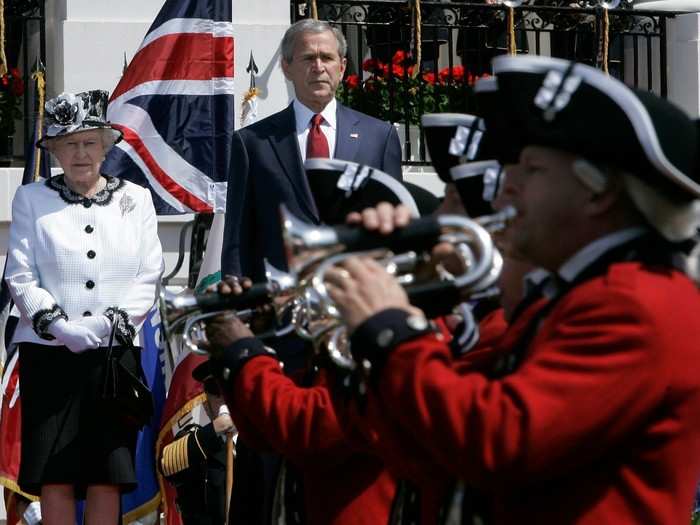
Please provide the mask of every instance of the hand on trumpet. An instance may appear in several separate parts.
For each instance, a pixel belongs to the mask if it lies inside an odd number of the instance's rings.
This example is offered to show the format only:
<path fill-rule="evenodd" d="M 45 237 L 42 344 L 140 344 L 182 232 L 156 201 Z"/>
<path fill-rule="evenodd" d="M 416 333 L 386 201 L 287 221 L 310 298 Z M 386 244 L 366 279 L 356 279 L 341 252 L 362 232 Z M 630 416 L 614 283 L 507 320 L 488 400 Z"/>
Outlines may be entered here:
<path fill-rule="evenodd" d="M 206 334 L 207 342 L 200 344 L 213 355 L 241 339 L 255 336 L 248 326 L 232 313 L 227 312 L 210 318 L 206 322 Z M 235 294 L 241 294 L 246 289 L 252 287 L 252 282 L 247 278 L 240 279 L 234 276 L 226 275 L 218 284 L 210 286 L 207 290 L 209 292 L 217 292 L 224 295 Z"/>
<path fill-rule="evenodd" d="M 347 216 L 346 223 L 358 225 L 370 231 L 377 231 L 385 235 L 389 235 L 396 229 L 404 227 L 411 221 L 411 214 L 408 207 L 401 205 L 395 207 L 388 203 L 379 203 L 376 208 L 367 208 L 361 212 L 353 212 Z M 431 261 L 433 268 L 438 265 L 451 274 L 458 275 L 465 271 L 464 259 L 456 252 L 455 247 L 452 243 L 443 242 L 436 245 L 433 249 L 431 255 Z M 460 207 L 463 214 L 464 208 Z"/>
<path fill-rule="evenodd" d="M 378 262 L 371 258 L 365 257 L 350 257 L 339 266 L 332 268 L 327 272 L 325 281 L 331 297 L 341 313 L 350 333 L 367 319 L 383 310 L 391 308 L 404 309 L 412 315 L 422 315 L 421 311 L 410 304 L 405 291 L 395 278 L 388 273 Z"/>
<path fill-rule="evenodd" d="M 346 219 L 346 223 L 360 225 L 370 231 L 376 231 L 387 235 L 393 232 L 397 228 L 405 227 L 411 221 L 411 213 L 408 207 L 401 205 L 394 207 L 391 203 L 383 202 L 378 204 L 376 208 L 367 208 L 360 212 L 354 212 L 349 214 Z"/>

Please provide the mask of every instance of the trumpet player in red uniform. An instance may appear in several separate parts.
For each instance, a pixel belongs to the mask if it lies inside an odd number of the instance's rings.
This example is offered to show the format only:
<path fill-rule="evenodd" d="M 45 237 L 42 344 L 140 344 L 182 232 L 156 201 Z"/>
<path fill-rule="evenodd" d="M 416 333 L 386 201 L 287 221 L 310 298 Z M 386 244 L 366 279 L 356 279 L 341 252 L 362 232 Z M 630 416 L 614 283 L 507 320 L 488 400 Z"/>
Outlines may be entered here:
<path fill-rule="evenodd" d="M 212 370 L 220 379 L 226 400 L 239 433 L 256 449 L 274 451 L 282 455 L 285 461 L 278 479 L 272 511 L 273 523 L 298 524 L 368 524 L 387 523 L 395 488 L 394 478 L 386 471 L 382 461 L 363 440 L 349 440 L 338 421 L 331 399 L 326 371 L 318 371 L 310 382 L 298 382 L 286 375 L 274 351 L 268 348 L 234 315 L 217 317 L 207 322 L 207 338 L 210 344 Z M 242 283 L 228 275 L 218 287 L 220 293 L 240 293 L 251 283 L 246 279 Z"/>
<path fill-rule="evenodd" d="M 353 258 L 328 276 L 331 293 L 351 332 L 351 347 L 356 360 L 370 360 L 372 368 L 364 412 L 372 429 L 417 450 L 446 476 L 460 480 L 464 487 L 460 509 L 462 523 L 517 524 L 521 523 L 589 525 L 627 523 L 664 524 L 687 522 L 700 470 L 700 324 L 700 296 L 688 262 L 699 222 L 700 173 L 698 125 L 673 105 L 649 94 L 636 92 L 590 67 L 545 57 L 500 57 L 494 60 L 495 79 L 481 88 L 498 90 L 499 111 L 485 113 L 486 129 L 498 134 L 500 161 L 509 165 L 501 199 L 516 207 L 517 215 L 507 232 L 508 240 L 519 253 L 548 273 L 518 310 L 497 346 L 496 357 L 487 369 L 456 371 L 447 344 L 431 328 L 422 313 L 410 305 L 403 289 L 374 260 Z M 382 208 L 364 213 L 364 224 L 388 232 L 408 221 L 404 211 Z"/>

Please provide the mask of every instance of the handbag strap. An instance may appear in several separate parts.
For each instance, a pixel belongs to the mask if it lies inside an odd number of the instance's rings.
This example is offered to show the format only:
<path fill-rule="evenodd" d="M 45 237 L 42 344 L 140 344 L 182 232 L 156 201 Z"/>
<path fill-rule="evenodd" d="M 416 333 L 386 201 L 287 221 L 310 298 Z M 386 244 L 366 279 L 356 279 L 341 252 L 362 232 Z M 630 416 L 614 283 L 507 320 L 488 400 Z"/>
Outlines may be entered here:
<path fill-rule="evenodd" d="M 117 320 L 116 316 L 113 317 L 111 326 L 109 338 L 108 343 L 107 356 L 107 360 L 111 359 L 114 341 L 116 332 L 117 324 Z"/>

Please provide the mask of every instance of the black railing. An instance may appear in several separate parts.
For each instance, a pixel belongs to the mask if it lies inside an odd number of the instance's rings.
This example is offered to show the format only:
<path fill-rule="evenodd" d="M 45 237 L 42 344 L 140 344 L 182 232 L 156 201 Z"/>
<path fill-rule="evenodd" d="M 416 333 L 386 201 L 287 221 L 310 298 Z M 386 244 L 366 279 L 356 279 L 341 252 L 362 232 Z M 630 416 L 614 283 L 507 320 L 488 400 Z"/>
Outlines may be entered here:
<path fill-rule="evenodd" d="M 409 62 L 418 56 L 415 8 L 406 0 L 316 0 L 318 16 L 341 28 L 348 40 L 348 65 L 344 87 L 339 96 L 345 103 L 383 119 L 403 123 L 404 164 L 425 164 L 425 151 L 412 140 L 422 113 L 434 111 L 469 111 L 472 78 L 490 73 L 490 62 L 494 56 L 508 52 L 509 36 L 508 9 L 501 5 L 444 1 L 421 1 L 420 48 L 420 74 L 412 78 Z M 605 12 L 596 0 L 538 2 L 530 0 L 514 10 L 514 39 L 516 52 L 561 57 L 600 67 L 606 62 L 610 74 L 632 86 L 666 96 L 668 92 L 667 63 L 667 22 L 678 13 L 632 10 L 632 0 L 623 0 L 617 9 L 609 11 L 606 23 Z M 399 49 L 410 54 L 409 59 L 382 70 L 366 59 L 375 58 L 388 63 Z M 293 0 L 291 8 L 293 22 L 309 15 L 308 3 Z M 383 97 L 367 95 L 367 81 L 382 76 Z M 452 82 L 452 91 L 433 86 L 430 71 Z M 359 82 L 361 91 L 348 90 L 348 77 L 353 85 Z"/>
<path fill-rule="evenodd" d="M 25 87 L 25 93 L 23 98 L 24 142 L 25 146 L 32 138 L 34 117 L 36 111 L 35 82 L 31 79 L 32 72 L 38 60 L 46 67 L 46 51 L 45 0 L 5 0 L 6 42 L 6 53 L 9 64 L 14 67 L 21 65 Z"/>

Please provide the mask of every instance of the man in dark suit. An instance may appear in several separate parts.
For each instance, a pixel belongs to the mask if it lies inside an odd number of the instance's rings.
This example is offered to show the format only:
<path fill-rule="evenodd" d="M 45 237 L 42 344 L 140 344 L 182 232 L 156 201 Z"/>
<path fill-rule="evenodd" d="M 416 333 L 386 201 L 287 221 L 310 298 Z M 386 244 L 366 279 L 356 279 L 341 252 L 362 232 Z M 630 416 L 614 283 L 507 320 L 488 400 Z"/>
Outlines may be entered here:
<path fill-rule="evenodd" d="M 293 83 L 296 97 L 286 109 L 236 132 L 233 137 L 231 174 L 228 183 L 227 210 L 222 255 L 222 274 L 245 275 L 255 282 L 265 279 L 263 258 L 279 269 L 286 267 L 281 238 L 278 209 L 283 202 L 293 214 L 309 222 L 319 223 L 318 211 L 306 179 L 303 164 L 307 156 L 322 156 L 347 160 L 375 167 L 401 180 L 401 155 L 398 135 L 390 124 L 349 109 L 335 100 L 335 93 L 345 71 L 347 44 L 341 32 L 322 21 L 307 19 L 290 26 L 282 41 L 282 68 L 286 77 Z M 320 115 L 320 124 L 312 123 L 314 115 Z"/>
<path fill-rule="evenodd" d="M 307 157 L 330 157 L 373 166 L 401 180 L 401 153 L 398 135 L 392 125 L 344 107 L 335 100 L 335 93 L 345 71 L 347 44 L 342 33 L 325 22 L 314 20 L 303 20 L 292 25 L 283 36 L 281 65 L 286 77 L 293 83 L 296 97 L 286 109 L 236 132 L 233 137 L 231 172 L 228 183 L 227 208 L 222 254 L 222 274 L 250 277 L 255 283 L 265 279 L 264 260 L 281 269 L 286 269 L 278 209 L 282 202 L 295 215 L 308 222 L 319 223 L 319 214 L 305 175 L 303 163 Z M 236 446 L 237 454 L 231 512 L 234 522 L 245 524 L 267 523 L 270 519 L 278 462 L 275 456 L 255 453 L 240 439 Z M 302 341 L 292 336 L 270 342 L 285 365 L 285 373 L 295 373 L 303 367 L 306 352 Z"/>

